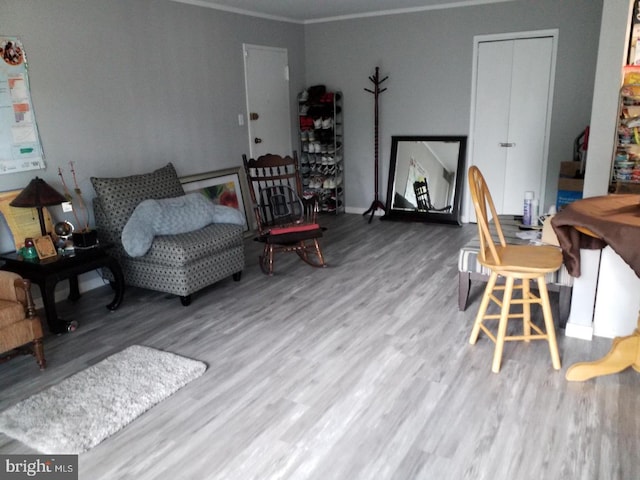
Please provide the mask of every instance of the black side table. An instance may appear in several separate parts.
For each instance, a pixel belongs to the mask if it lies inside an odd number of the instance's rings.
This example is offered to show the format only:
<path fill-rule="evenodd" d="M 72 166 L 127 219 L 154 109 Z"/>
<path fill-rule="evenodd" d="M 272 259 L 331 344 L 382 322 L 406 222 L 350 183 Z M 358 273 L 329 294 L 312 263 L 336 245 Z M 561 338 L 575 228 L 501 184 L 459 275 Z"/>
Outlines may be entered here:
<path fill-rule="evenodd" d="M 114 279 L 113 285 L 115 292 L 113 301 L 106 306 L 110 311 L 118 308 L 124 296 L 124 278 L 121 268 L 116 259 L 108 255 L 109 244 L 102 244 L 86 249 L 75 249 L 73 253 L 41 260 L 26 260 L 16 252 L 0 254 L 0 260 L 5 262 L 1 269 L 14 272 L 39 285 L 48 325 L 51 333 L 63 333 L 75 330 L 78 322 L 72 321 L 65 321 L 57 317 L 55 301 L 55 287 L 59 280 L 68 279 L 70 291 L 68 298 L 73 301 L 79 299 L 78 275 L 100 268 L 106 267 L 112 272 Z"/>

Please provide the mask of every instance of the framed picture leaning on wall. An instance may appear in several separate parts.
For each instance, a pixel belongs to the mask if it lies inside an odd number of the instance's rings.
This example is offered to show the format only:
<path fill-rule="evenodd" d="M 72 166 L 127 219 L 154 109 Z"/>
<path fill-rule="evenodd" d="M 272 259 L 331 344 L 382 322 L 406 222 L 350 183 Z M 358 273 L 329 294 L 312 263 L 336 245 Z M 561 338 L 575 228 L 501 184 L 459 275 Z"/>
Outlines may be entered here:
<path fill-rule="evenodd" d="M 245 220 L 245 234 L 249 235 L 256 228 L 253 213 L 250 207 L 251 202 L 244 172 L 241 167 L 237 167 L 186 176 L 179 178 L 186 193 L 198 191 L 207 197 L 215 204 L 222 205 L 238 209 L 242 213 Z"/>

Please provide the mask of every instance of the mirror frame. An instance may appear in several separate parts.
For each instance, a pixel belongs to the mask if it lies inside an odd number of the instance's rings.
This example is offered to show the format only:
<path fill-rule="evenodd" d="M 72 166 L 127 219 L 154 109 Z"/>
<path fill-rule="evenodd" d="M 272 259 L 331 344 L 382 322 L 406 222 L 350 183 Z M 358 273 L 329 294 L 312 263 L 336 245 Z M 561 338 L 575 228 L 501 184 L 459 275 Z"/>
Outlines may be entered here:
<path fill-rule="evenodd" d="M 392 143 L 389 170 L 388 185 L 385 215 L 380 218 L 384 220 L 420 221 L 434 223 L 441 223 L 455 225 L 462 225 L 460 220 L 464 179 L 466 178 L 465 165 L 467 140 L 467 136 L 428 136 L 392 136 Z M 456 181 L 454 189 L 454 202 L 450 213 L 423 212 L 419 211 L 396 209 L 392 208 L 394 194 L 394 190 L 398 143 L 401 142 L 435 142 L 433 141 L 450 142 L 459 142 L 460 146 L 458 155 Z"/>

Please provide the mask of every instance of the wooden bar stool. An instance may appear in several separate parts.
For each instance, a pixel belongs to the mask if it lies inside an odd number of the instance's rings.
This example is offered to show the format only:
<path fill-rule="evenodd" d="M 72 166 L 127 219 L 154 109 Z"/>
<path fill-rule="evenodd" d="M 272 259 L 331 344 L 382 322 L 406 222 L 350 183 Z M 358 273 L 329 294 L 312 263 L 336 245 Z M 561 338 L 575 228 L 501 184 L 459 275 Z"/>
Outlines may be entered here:
<path fill-rule="evenodd" d="M 480 242 L 480 250 L 478 261 L 491 272 L 471 334 L 470 343 L 475 344 L 481 330 L 496 344 L 491 371 L 498 373 L 500 369 L 503 350 L 505 341 L 517 341 L 544 340 L 548 341 L 553 366 L 557 371 L 561 367 L 547 288 L 544 275 L 557 271 L 563 263 L 561 249 L 551 246 L 519 245 L 507 245 L 505 240 L 494 204 L 484 178 L 477 167 L 473 166 L 469 170 L 469 181 L 472 198 L 477 218 Z M 542 309 L 546 332 L 531 322 L 531 304 L 539 304 Z M 523 335 L 507 335 L 508 319 L 521 319 L 523 323 Z M 498 238 L 498 243 L 494 242 L 489 226 L 488 205 Z M 486 314 L 491 300 L 501 308 L 500 314 Z M 485 320 L 498 320 L 498 329 L 495 335 L 485 324 Z M 537 281 L 539 297 L 532 293 L 530 287 L 530 280 Z M 522 290 L 522 299 L 513 299 L 513 290 Z M 512 305 L 522 305 L 522 312 L 511 312 Z M 505 278 L 505 286 L 497 285 L 498 276 Z M 495 291 L 503 291 L 502 300 L 495 295 Z"/>

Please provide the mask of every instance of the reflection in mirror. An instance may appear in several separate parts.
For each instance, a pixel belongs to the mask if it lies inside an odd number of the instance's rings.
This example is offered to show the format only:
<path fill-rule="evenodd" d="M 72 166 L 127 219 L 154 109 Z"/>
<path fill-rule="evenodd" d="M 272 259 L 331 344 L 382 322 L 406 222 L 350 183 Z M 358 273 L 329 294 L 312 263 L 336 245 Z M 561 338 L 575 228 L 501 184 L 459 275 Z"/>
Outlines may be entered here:
<path fill-rule="evenodd" d="M 455 224 L 460 224 L 460 205 L 465 163 L 466 136 L 393 136 L 391 154 L 386 210 L 385 220 L 416 220 Z"/>

